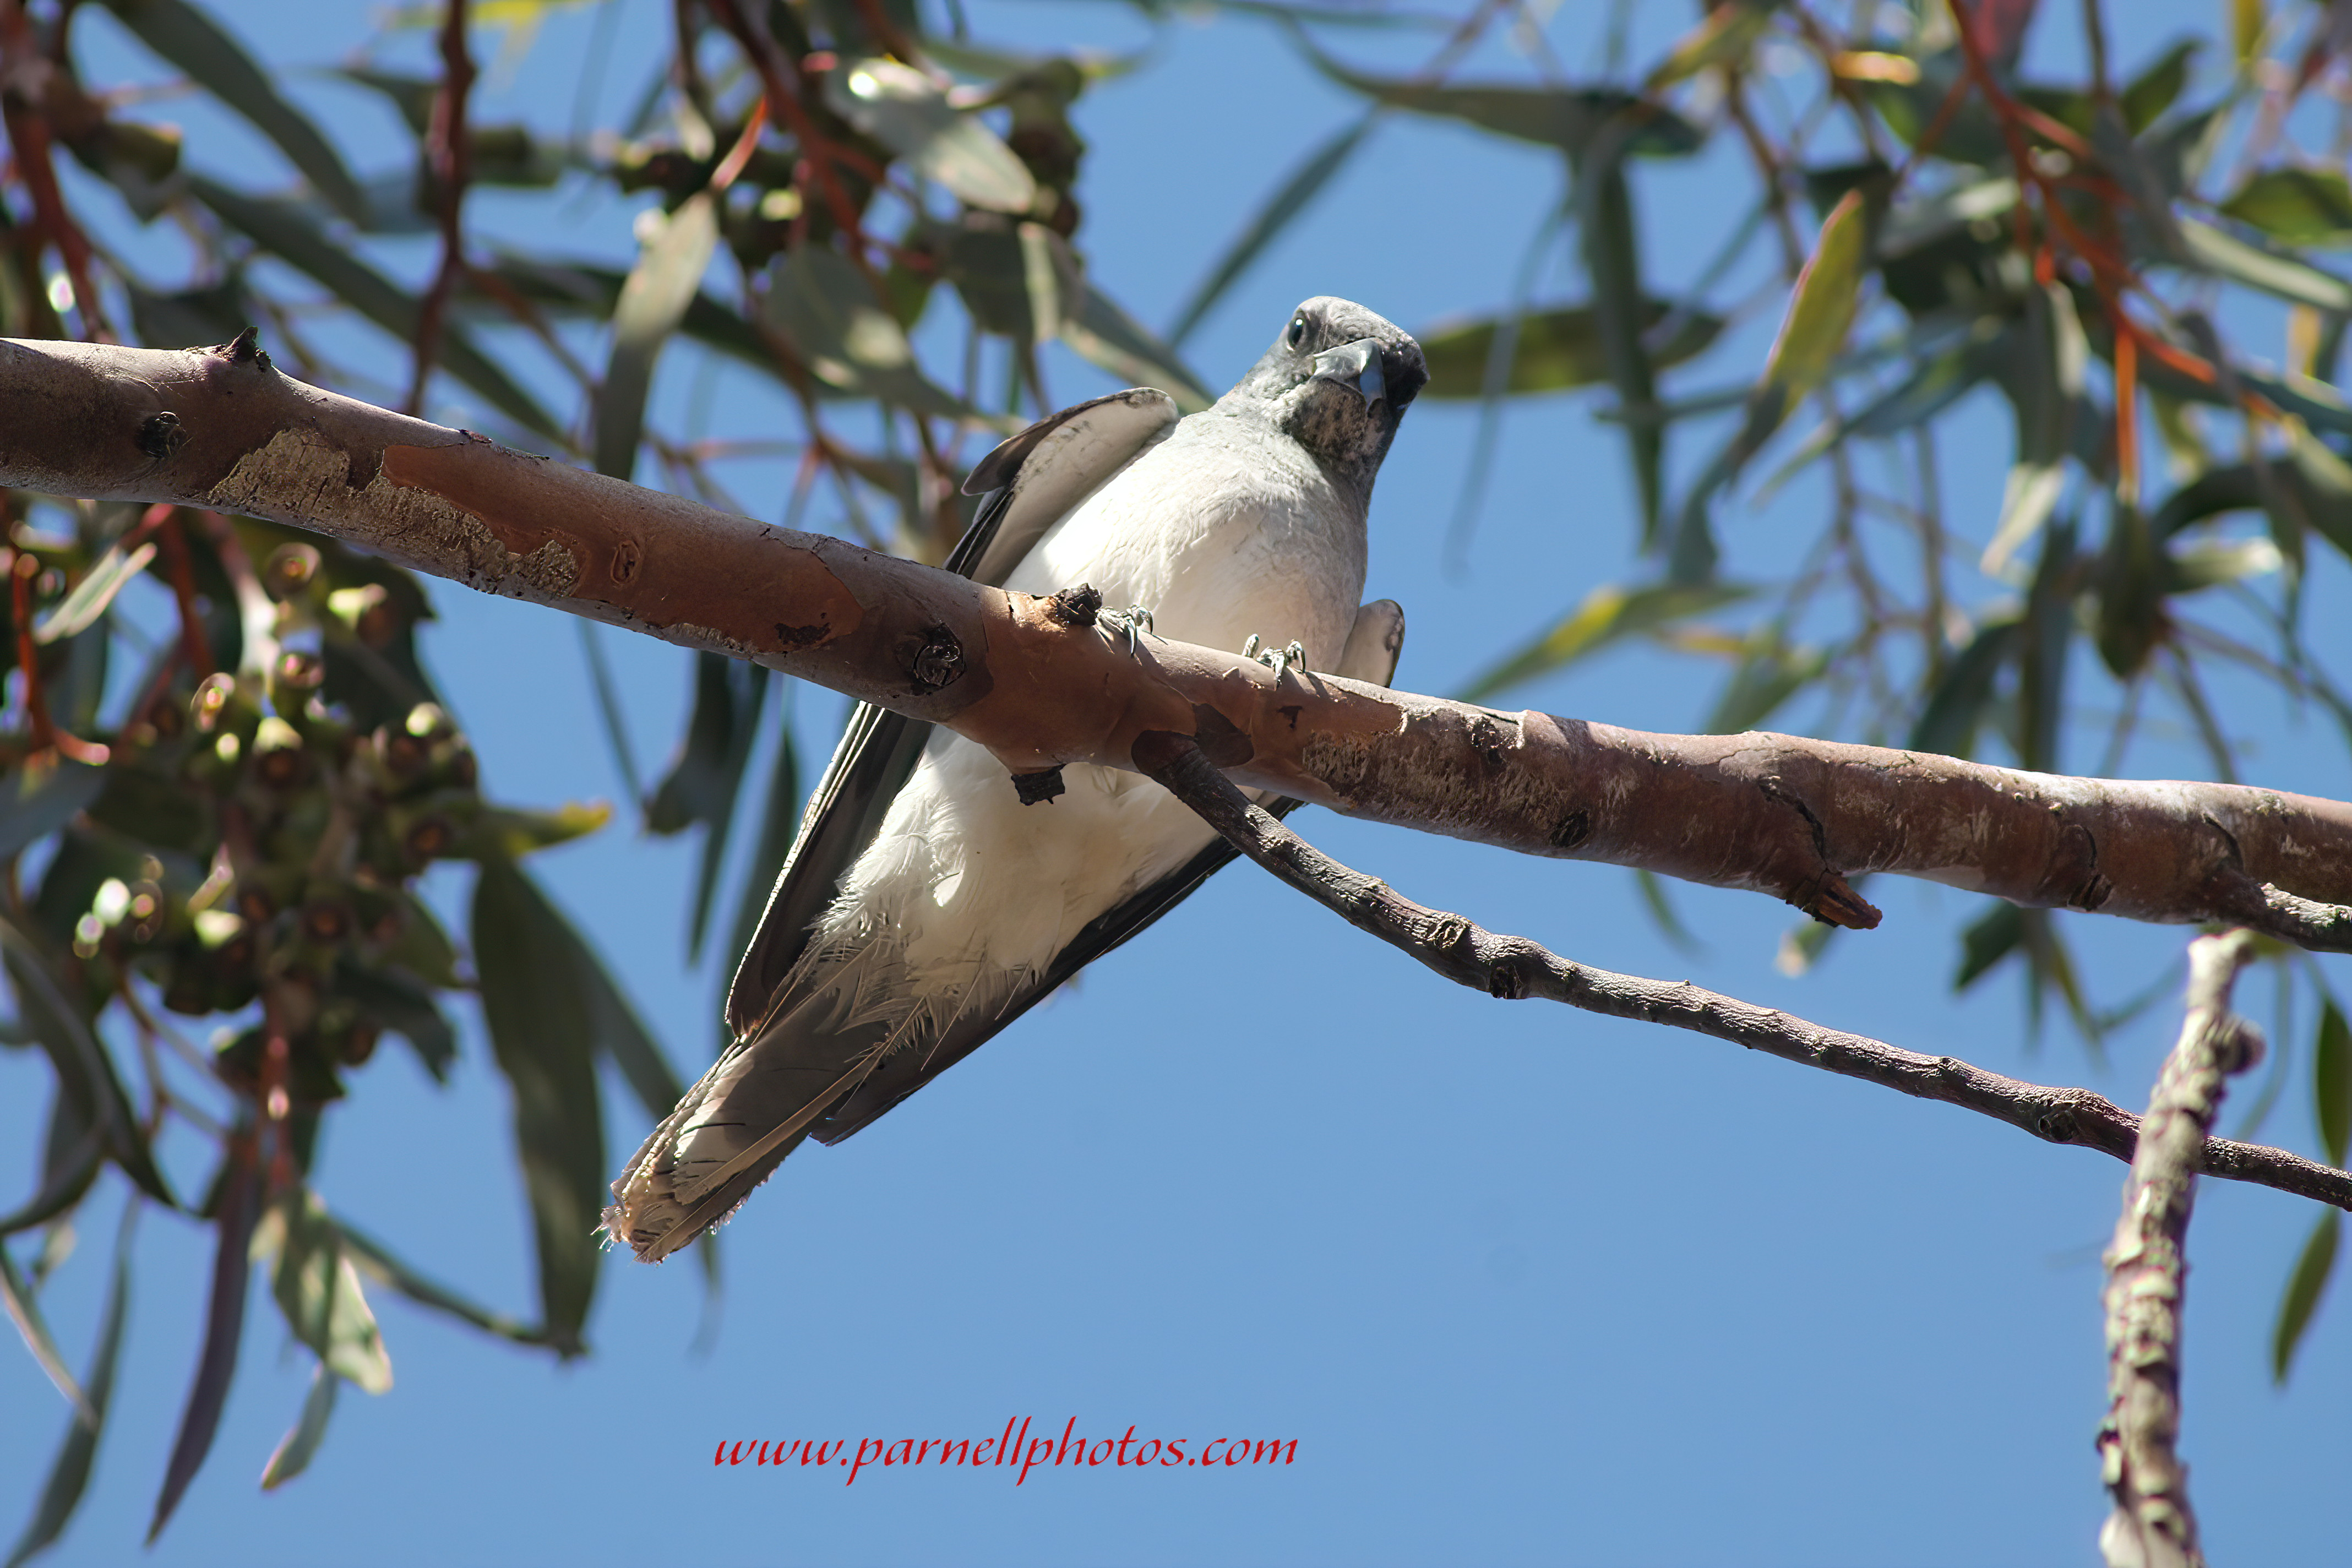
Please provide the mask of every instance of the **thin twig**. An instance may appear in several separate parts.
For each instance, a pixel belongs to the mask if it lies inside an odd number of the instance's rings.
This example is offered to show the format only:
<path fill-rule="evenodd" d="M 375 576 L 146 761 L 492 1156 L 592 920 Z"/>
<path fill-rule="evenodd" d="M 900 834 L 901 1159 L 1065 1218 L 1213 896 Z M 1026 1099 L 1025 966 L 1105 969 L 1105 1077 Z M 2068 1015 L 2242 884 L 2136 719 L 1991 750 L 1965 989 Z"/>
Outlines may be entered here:
<path fill-rule="evenodd" d="M 2230 1013 L 2230 994 L 2237 972 L 2252 954 L 2252 934 L 2237 930 L 2196 939 L 2189 946 L 2189 974 L 2183 1032 L 2163 1068 L 2143 1124 L 2113 1242 L 2105 1255 L 2105 1310 L 2111 1401 L 2098 1437 L 2103 1476 L 2116 1503 L 2099 1538 L 2109 1568 L 2201 1568 L 2203 1560 L 2176 1444 L 2179 1425 L 2180 1316 L 2186 1270 L 2182 1254 L 2193 1202 L 2199 1150 L 2218 1113 L 2225 1078 L 2259 1061 L 2263 1042 L 2252 1025 Z"/>
<path fill-rule="evenodd" d="M 1526 938 L 1492 933 L 1458 915 L 1429 909 L 1321 854 L 1244 795 L 1185 736 L 1153 731 L 1136 742 L 1135 765 L 1185 803 L 1244 854 L 1298 890 L 1448 979 L 1505 1000 L 1539 997 L 1595 1013 L 1689 1029 L 1786 1059 L 1980 1112 L 2053 1142 L 2093 1148 L 2129 1162 L 2138 1141 L 2139 1119 L 2087 1089 L 2036 1085 L 1992 1073 L 1950 1057 L 1928 1057 L 1689 985 L 1616 973 L 1567 961 Z M 2352 1210 L 2352 1174 L 2275 1148 L 2208 1137 L 2200 1165 L 2206 1173 L 2264 1185 Z"/>
<path fill-rule="evenodd" d="M 436 98 L 427 150 L 434 178 L 442 244 L 441 264 L 419 310 L 413 375 L 406 408 L 412 414 L 421 413 L 451 295 L 464 272 L 462 205 L 470 172 L 470 151 L 467 112 L 468 96 L 476 75 L 467 47 L 467 0 L 447 0 L 440 44 L 445 79 Z"/>

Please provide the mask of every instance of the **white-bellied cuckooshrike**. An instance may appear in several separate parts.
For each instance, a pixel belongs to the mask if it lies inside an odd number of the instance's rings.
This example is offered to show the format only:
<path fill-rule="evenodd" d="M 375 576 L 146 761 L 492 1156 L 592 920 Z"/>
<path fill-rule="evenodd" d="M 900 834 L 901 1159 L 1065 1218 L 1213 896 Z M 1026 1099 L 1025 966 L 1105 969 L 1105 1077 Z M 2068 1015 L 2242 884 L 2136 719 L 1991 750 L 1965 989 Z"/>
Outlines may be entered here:
<path fill-rule="evenodd" d="M 644 1143 L 614 1185 L 607 1234 L 656 1261 L 728 1215 L 806 1137 L 831 1144 L 859 1130 L 992 1037 L 1090 961 L 1138 933 L 1233 857 L 1226 843 L 1153 781 L 1124 771 L 1072 763 L 1051 803 L 1025 804 L 991 752 L 950 732 L 860 704 L 816 792 L 727 1001 L 733 1044 Z M 1403 637 L 1402 610 L 1387 600 L 1361 606 L 1369 496 L 1403 412 L 1427 378 L 1414 339 L 1360 305 L 1326 296 L 1301 304 L 1256 366 L 1210 409 L 1181 420 L 1166 394 L 1141 388 L 1095 400 L 1042 421 L 992 452 L 964 487 L 992 492 L 948 565 L 982 582 L 1039 595 L 1091 584 L 1109 605 L 1141 608 L 1101 616 L 1104 635 L 1134 637 L 1137 626 L 1197 646 L 1281 648 L 1269 661 L 1330 658 L 1333 674 L 1386 684 Z"/>

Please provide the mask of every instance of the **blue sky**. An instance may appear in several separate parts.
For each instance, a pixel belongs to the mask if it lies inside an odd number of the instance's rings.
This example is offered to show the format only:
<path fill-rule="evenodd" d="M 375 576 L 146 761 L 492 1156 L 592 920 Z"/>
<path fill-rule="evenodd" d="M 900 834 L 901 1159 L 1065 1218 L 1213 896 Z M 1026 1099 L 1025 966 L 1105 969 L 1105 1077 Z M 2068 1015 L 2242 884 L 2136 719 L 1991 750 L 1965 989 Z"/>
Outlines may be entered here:
<path fill-rule="evenodd" d="M 698 1352 L 699 1275 L 608 1261 L 584 1363 L 560 1367 L 379 1300 L 397 1386 L 375 1400 L 347 1391 L 311 1472 L 266 1498 L 254 1479 L 299 1405 L 310 1369 L 258 1295 L 213 1458 L 151 1560 L 158 1564 L 472 1562 L 1993 1563 L 2089 1561 L 2104 1506 L 2091 1441 L 2104 1403 L 2096 1252 L 2112 1225 L 2124 1167 L 1971 1116 L 1675 1034 L 1454 989 L 1242 867 L 861 1137 L 795 1156 L 724 1232 L 725 1298 L 716 1342 Z M 1594 964 L 1695 982 L 1916 1049 L 2141 1103 L 2178 1016 L 2163 1005 L 2094 1060 L 2062 1029 L 2030 1043 L 2013 975 L 1952 997 L 1953 931 L 1981 907 L 1948 889 L 1878 882 L 1887 922 L 1792 980 L 1771 963 L 1793 911 L 1748 894 L 1675 889 L 1700 952 L 1668 947 L 1618 868 L 1533 859 L 1306 812 L 1295 824 L 1325 849 L 1415 896 Z M 1045 2 L 971 6 L 981 38 L 1149 53 L 1084 100 L 1086 244 L 1097 276 L 1139 317 L 1162 324 L 1296 152 L 1344 122 L 1351 103 L 1246 18 L 1181 19 L 1155 31 L 1121 7 Z M 1637 576 L 1621 444 L 1579 398 L 1513 408 L 1466 570 L 1441 562 L 1475 416 L 1426 403 L 1408 419 L 1374 500 L 1370 593 L 1400 598 L 1412 618 L 1400 685 L 1444 692 L 1601 583 Z M 2266 1372 L 2270 1314 L 2312 1210 L 2276 1193 L 2207 1183 L 2192 1236 L 2184 1450 L 2214 1561 L 2320 1561 L 2339 1553 L 2352 1347 L 2332 1303 L 2284 1393 Z M 1308 294 L 1352 296 L 1410 327 L 1499 303 L 1559 178 L 1549 156 L 1433 124 L 1396 121 L 1286 235 L 1187 345 L 1204 380 L 1230 384 Z M 316 1179 L 328 1202 L 468 1293 L 523 1313 L 535 1288 L 502 1087 L 472 1016 L 452 1086 L 437 1089 L 400 1049 L 380 1051 L 333 1120 Z M 569 624 L 437 583 L 426 655 L 505 799 L 619 795 Z M 130 1561 L 158 1484 L 194 1352 L 210 1233 L 155 1213 L 141 1227 L 131 1335 L 97 1479 L 57 1563 Z M 709 1058 L 720 976 L 683 960 L 694 844 L 642 838 L 626 821 L 536 863 L 688 1078 Z M 720 1440 L 994 1436 L 1010 1417 L 1094 1436 L 1297 1439 L 1286 1468 L 911 1472 L 712 1467 Z M 376 100 L 311 76 L 370 33 L 370 6 L 243 0 L 218 7 L 369 170 L 407 154 Z M 1510 700 L 1646 730 L 1695 727 L 1713 703 L 1721 667 L 1627 647 Z M 1694 273 L 1750 189 L 1728 137 L 1699 159 L 1643 171 L 1644 244 L 1668 280 Z M 2256 741 L 2248 782 L 2342 796 L 2341 742 L 2257 691 L 2223 689 L 2230 728 Z M 29 1503 L 64 1413 L 26 1356 L 0 1352 L 0 1530 Z M 489 69 L 482 114 L 567 124 L 594 9 L 556 16 L 520 68 Z M 609 634 L 642 756 L 665 756 L 681 726 L 689 668 L 676 649 Z M 2010 416 L 1980 399 L 1945 447 L 1953 518 L 1981 538 L 1997 507 Z M 551 247 L 626 256 L 627 210 L 493 195 L 484 220 Z M 1760 511 L 1726 509 L 1730 566 L 1769 577 L 1810 539 L 1823 497 L 1801 479 Z M 2184 932 L 2068 917 L 2105 1001 L 2137 992 L 2177 955 Z M 50 1299 L 70 1363 L 85 1361 L 116 1199 L 105 1198 Z M 0 1164 L 23 1169 L 38 1140 L 43 1068 L 0 1055 Z M 668 7 L 619 0 L 606 105 L 637 93 Z M 278 166 L 243 132 L 183 106 L 196 157 L 252 183 Z M 702 397 L 713 431 L 778 434 L 773 403 L 729 371 Z M 2136 62 L 2213 7 L 2111 6 L 2121 58 Z M 84 8 L 91 74 L 160 74 L 93 8 Z M 2332 554 L 2314 572 L 2312 626 L 2346 625 L 2352 577 Z M 1569 0 L 1551 30 L 1572 71 L 1585 69 L 1601 7 Z M 2161 731 L 2131 757 L 2135 775 L 2198 776 L 2199 754 Z M 842 705 L 809 688 L 793 703 L 804 755 L 823 756 Z M 686 421 L 697 372 L 685 355 L 666 366 L 656 417 Z M 2049 6 L 2032 47 L 2055 64 L 2074 58 L 2074 8 Z M 1637 7 L 1636 59 L 1683 24 L 1686 7 Z M 779 508 L 782 470 L 744 468 L 739 494 L 763 516 Z M 346 356 L 402 381 L 397 345 L 352 333 Z M 2264 1136 L 2314 1151 L 2299 1087 Z M 645 1128 L 618 1091 L 608 1112 L 615 1168 Z M 1769 319 L 1716 363 L 1727 380 L 1760 364 Z M 1064 401 L 1109 384 L 1058 355 L 1047 374 Z M 1362 59 L 1404 60 L 1396 46 L 1340 37 Z M 1481 69 L 1528 69 L 1497 46 Z"/>

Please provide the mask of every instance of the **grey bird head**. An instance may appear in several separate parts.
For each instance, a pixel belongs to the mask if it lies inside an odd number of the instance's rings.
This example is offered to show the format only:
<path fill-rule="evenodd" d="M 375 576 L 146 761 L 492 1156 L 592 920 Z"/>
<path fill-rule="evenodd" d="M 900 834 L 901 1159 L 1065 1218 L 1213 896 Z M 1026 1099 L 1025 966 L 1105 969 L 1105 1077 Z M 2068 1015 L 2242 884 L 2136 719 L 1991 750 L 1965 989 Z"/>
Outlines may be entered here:
<path fill-rule="evenodd" d="M 1313 455 L 1336 481 L 1368 492 L 1404 411 L 1428 378 L 1421 347 L 1408 333 L 1360 304 L 1332 297 L 1317 297 L 1299 305 L 1271 348 L 1218 405 L 1219 412 L 1267 418 Z"/>

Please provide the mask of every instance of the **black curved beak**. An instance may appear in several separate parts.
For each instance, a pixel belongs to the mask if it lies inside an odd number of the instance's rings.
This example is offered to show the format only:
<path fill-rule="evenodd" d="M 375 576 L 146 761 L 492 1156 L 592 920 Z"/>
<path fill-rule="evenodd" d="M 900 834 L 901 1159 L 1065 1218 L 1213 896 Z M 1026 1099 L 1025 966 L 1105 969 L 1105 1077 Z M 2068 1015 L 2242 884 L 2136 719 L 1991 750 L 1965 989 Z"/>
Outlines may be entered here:
<path fill-rule="evenodd" d="M 1366 338 L 1319 353 L 1313 360 L 1313 379 L 1329 380 L 1355 389 L 1370 409 L 1388 399 L 1381 345 L 1377 339 Z"/>

